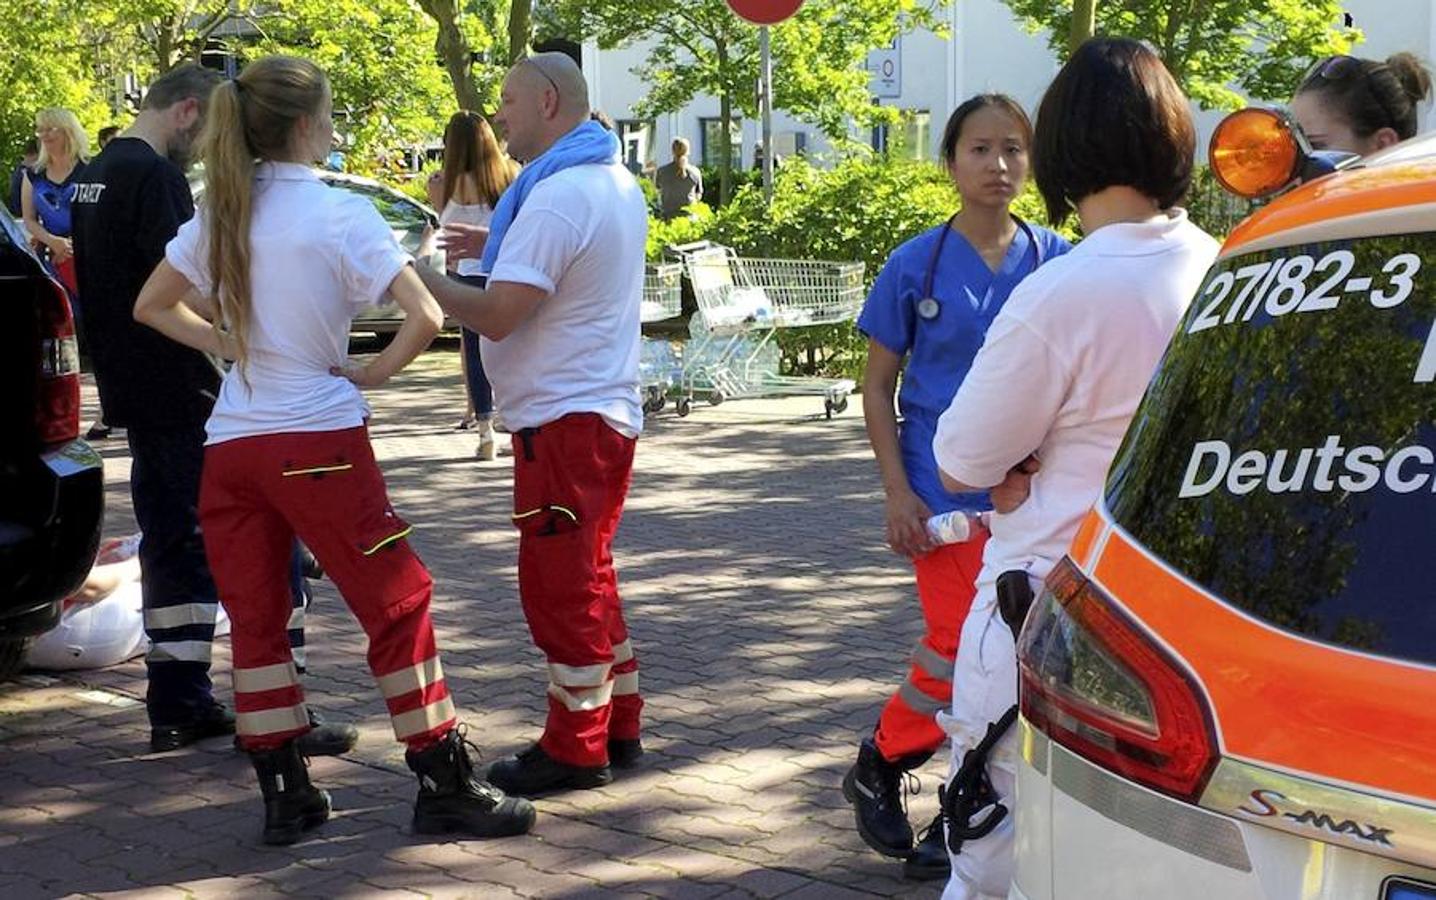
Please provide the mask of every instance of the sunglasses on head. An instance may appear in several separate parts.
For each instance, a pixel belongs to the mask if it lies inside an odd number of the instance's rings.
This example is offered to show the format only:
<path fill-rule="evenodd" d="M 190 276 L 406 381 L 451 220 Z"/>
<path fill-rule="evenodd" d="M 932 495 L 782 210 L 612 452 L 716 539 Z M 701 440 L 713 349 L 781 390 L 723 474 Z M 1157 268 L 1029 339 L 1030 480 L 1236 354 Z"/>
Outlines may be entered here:
<path fill-rule="evenodd" d="M 1359 73 L 1361 69 L 1361 61 L 1354 57 L 1342 54 L 1328 57 L 1318 61 L 1308 69 L 1301 81 L 1302 86 L 1307 86 L 1318 80 L 1333 82 L 1340 81 Z"/>

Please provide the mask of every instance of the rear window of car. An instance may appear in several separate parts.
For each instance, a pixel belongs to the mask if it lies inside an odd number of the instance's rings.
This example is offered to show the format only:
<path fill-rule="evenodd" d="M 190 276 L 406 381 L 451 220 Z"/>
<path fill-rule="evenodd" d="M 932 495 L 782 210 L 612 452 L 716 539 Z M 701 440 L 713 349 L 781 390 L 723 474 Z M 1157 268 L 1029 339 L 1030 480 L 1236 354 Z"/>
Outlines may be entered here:
<path fill-rule="evenodd" d="M 370 201 L 395 233 L 396 238 L 407 252 L 416 253 L 421 245 L 425 227 L 430 224 L 429 217 L 421 206 L 399 194 L 382 189 L 343 181 L 335 181 L 334 186 L 359 194 Z"/>
<path fill-rule="evenodd" d="M 1436 234 L 1421 233 L 1302 245 L 1238 255 L 1214 266 L 1185 317 L 1133 421 L 1108 479 L 1106 501 L 1117 522 L 1181 574 L 1272 625 L 1334 644 L 1417 661 L 1436 661 Z"/>

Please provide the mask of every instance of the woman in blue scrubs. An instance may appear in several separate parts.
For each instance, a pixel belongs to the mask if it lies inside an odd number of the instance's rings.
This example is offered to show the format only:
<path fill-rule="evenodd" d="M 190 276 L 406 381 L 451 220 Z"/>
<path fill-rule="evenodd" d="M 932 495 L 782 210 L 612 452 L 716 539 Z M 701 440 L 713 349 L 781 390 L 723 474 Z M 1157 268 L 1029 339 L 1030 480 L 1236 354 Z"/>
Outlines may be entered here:
<path fill-rule="evenodd" d="M 857 325 L 870 341 L 862 395 L 867 430 L 881 474 L 886 498 L 886 536 L 892 551 L 912 560 L 927 631 L 912 655 L 910 676 L 885 705 L 873 734 L 861 742 L 857 760 L 843 781 L 844 794 L 854 806 L 859 834 L 879 853 L 905 859 L 904 873 L 913 878 L 947 878 L 949 864 L 938 819 L 914 848 L 914 836 L 903 806 L 903 774 L 926 761 L 947 740 L 933 716 L 951 705 L 953 667 L 960 629 L 973 598 L 986 535 L 982 530 L 968 541 L 938 546 L 930 540 L 925 523 L 931 515 L 955 511 L 976 514 L 990 507 L 986 493 L 950 494 L 941 485 L 932 447 L 938 417 L 947 409 L 993 321 L 1017 283 L 1045 262 L 1071 249 L 1061 236 L 1013 217 L 1009 206 L 1026 183 L 1032 127 L 1020 105 L 1004 95 L 984 94 L 965 101 L 949 118 L 941 143 L 942 159 L 961 201 L 960 209 L 949 221 L 904 243 L 893 252 L 873 286 Z"/>

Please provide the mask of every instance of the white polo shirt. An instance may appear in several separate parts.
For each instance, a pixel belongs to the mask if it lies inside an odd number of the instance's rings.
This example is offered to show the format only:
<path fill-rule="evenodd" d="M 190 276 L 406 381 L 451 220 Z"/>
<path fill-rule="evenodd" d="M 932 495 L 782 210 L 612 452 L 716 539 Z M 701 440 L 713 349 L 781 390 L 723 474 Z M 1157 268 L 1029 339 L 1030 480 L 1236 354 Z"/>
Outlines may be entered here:
<path fill-rule="evenodd" d="M 1030 498 L 1009 515 L 994 515 L 978 586 L 991 583 L 1005 570 L 1026 568 L 1036 578 L 1044 577 L 1066 550 L 1082 519 L 1101 492 L 1106 472 L 1178 322 L 1217 253 L 1218 243 L 1189 222 L 1180 208 L 1158 222 L 1112 224 L 1094 231 L 1069 253 L 1046 264 L 1019 284 L 987 333 L 985 341 L 948 409 L 940 416 L 933 448 L 940 468 L 964 484 L 984 488 L 1000 483 L 1010 468 L 1035 451 L 1042 466 L 1032 480 Z"/>
<path fill-rule="evenodd" d="M 220 393 L 206 427 L 208 444 L 264 434 L 341 430 L 361 425 L 370 412 L 361 391 L 347 379 L 329 374 L 331 368 L 346 363 L 350 322 L 359 311 L 379 301 L 402 268 L 411 262 L 374 206 L 362 197 L 326 186 L 307 166 L 291 163 L 264 163 L 257 171 L 251 217 L 251 303 L 246 364 L 232 366 L 222 382 Z M 196 217 L 184 224 L 166 248 L 166 260 L 204 295 L 212 290 L 208 258 L 207 209 L 202 205 Z"/>
<path fill-rule="evenodd" d="M 504 238 L 489 281 L 527 284 L 548 292 L 531 316 L 502 341 L 481 340 L 482 361 L 508 429 L 537 427 L 573 412 L 599 413 L 612 428 L 632 438 L 642 430 L 638 372 L 642 286 L 644 276 L 647 211 L 643 193 L 631 174 L 619 164 L 588 164 L 562 170 L 535 184 Z"/>

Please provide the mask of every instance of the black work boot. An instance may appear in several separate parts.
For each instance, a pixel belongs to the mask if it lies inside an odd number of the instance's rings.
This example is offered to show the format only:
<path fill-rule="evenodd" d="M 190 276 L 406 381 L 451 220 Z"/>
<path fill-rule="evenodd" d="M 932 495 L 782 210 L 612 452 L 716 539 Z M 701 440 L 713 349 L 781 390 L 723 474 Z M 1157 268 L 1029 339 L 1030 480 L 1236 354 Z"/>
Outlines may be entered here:
<path fill-rule="evenodd" d="M 534 797 L 563 790 L 597 788 L 611 783 L 613 779 L 611 768 L 607 765 L 588 767 L 567 764 L 554 759 L 536 742 L 529 748 L 510 758 L 497 761 L 489 767 L 485 777 L 506 792 L 517 796 Z"/>
<path fill-rule="evenodd" d="M 347 724 L 326 722 L 313 708 L 308 708 L 308 715 L 311 729 L 297 738 L 301 751 L 306 757 L 321 756 L 337 756 L 352 750 L 358 741 L 359 733 L 355 727 Z"/>
<path fill-rule="evenodd" d="M 331 805 L 328 793 L 312 786 L 308 778 L 307 765 L 294 739 L 273 750 L 250 751 L 249 755 L 259 780 L 265 807 L 263 843 L 273 845 L 288 845 L 298 840 L 302 833 L 325 822 L 329 816 Z"/>
<path fill-rule="evenodd" d="M 607 743 L 610 765 L 617 768 L 627 769 L 636 767 L 644 753 L 644 749 L 639 738 L 628 739 L 610 738 Z"/>
<path fill-rule="evenodd" d="M 176 725 L 151 727 L 150 746 L 152 752 L 170 752 L 206 738 L 235 733 L 235 716 L 222 703 L 212 703 L 199 712 L 191 721 Z"/>
<path fill-rule="evenodd" d="M 857 829 L 864 842 L 881 854 L 894 857 L 906 857 L 913 848 L 913 833 L 904 809 L 902 787 L 905 767 L 899 763 L 887 762 L 870 737 L 862 741 L 856 763 L 849 769 L 842 782 L 844 797 L 854 806 Z"/>
<path fill-rule="evenodd" d="M 532 829 L 536 816 L 535 808 L 525 799 L 508 796 L 492 785 L 475 777 L 466 742 L 457 728 L 449 731 L 438 743 L 423 751 L 406 753 L 406 762 L 419 778 L 420 786 L 414 809 L 413 826 L 416 833 L 433 834 L 459 832 L 478 837 L 499 837 L 523 834 Z"/>
<path fill-rule="evenodd" d="M 951 862 L 945 840 L 945 833 L 942 814 L 939 812 L 929 826 L 921 832 L 913 851 L 903 862 L 903 876 L 911 880 L 947 880 L 951 872 Z"/>

